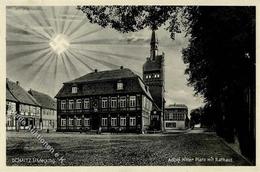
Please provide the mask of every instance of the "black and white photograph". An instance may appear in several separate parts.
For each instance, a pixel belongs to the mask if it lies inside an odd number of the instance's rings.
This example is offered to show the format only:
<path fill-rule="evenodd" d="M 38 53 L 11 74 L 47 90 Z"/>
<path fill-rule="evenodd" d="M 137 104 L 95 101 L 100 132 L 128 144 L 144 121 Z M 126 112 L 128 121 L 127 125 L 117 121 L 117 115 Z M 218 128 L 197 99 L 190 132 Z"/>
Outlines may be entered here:
<path fill-rule="evenodd" d="M 256 166 L 256 6 L 223 6 L 129 5 L 81 5 L 61 6 L 20 6 L 6 6 L 6 34 L 5 38 L 6 46 L 5 106 L 6 158 L 6 166 L 157 166 Z"/>

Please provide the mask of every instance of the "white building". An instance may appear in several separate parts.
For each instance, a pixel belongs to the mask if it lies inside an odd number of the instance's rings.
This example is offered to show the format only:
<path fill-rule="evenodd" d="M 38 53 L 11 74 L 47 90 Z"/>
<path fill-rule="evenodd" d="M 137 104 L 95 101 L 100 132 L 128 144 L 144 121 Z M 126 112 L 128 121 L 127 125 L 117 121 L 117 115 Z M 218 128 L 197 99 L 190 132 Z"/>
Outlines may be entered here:
<path fill-rule="evenodd" d="M 164 125 L 164 129 L 165 131 L 174 130 L 182 130 L 187 128 L 188 126 L 188 120 L 189 122 L 188 115 L 188 109 L 186 105 L 180 104 L 172 104 L 174 105 L 170 105 L 165 108 Z"/>

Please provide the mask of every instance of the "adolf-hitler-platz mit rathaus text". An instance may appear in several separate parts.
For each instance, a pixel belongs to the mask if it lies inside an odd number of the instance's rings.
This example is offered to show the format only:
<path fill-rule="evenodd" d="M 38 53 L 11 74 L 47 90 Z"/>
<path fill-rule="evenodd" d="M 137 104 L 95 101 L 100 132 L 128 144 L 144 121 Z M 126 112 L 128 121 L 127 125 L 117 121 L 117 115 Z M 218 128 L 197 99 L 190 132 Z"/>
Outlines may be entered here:
<path fill-rule="evenodd" d="M 143 76 L 141 77 L 131 70 L 122 66 L 118 69 L 103 71 L 96 70 L 92 72 L 68 82 L 64 82 L 62 87 L 55 97 L 56 101 L 48 95 L 32 90 L 26 91 L 20 86 L 18 80 L 17 83 L 7 80 L 7 106 L 9 106 L 7 113 L 7 130 L 22 130 L 31 127 L 39 129 L 46 129 L 61 132 L 85 132 L 89 131 L 108 132 L 145 133 L 150 130 L 157 131 L 165 131 L 179 129 L 186 129 L 188 126 L 188 109 L 186 105 L 182 104 L 175 104 L 165 107 L 165 84 L 164 53 L 158 54 L 158 41 L 155 31 L 152 31 L 150 43 L 150 55 L 143 65 Z M 25 123 L 21 124 L 15 116 L 17 112 L 24 117 Z"/>

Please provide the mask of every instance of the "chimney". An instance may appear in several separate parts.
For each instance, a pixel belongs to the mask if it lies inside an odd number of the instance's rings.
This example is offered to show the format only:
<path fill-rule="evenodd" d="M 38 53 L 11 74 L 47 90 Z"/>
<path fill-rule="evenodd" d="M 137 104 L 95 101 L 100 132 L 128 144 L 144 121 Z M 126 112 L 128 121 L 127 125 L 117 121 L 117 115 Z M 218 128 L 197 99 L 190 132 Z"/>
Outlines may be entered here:
<path fill-rule="evenodd" d="M 123 69 L 123 66 L 120 66 L 120 69 Z"/>
<path fill-rule="evenodd" d="M 99 72 L 97 71 L 99 70 L 95 69 L 95 73 Z"/>
<path fill-rule="evenodd" d="M 20 85 L 19 81 L 16 81 L 16 83 L 19 87 Z"/>

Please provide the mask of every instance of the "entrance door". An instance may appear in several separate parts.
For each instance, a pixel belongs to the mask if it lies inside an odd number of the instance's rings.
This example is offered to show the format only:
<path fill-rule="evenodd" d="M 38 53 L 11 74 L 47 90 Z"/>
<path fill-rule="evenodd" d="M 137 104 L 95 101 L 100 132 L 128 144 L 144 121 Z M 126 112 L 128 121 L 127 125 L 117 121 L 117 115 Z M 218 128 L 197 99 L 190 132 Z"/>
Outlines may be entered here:
<path fill-rule="evenodd" d="M 98 130 L 100 125 L 100 116 L 96 114 L 94 115 L 93 116 L 91 122 L 92 129 L 94 130 Z"/>

